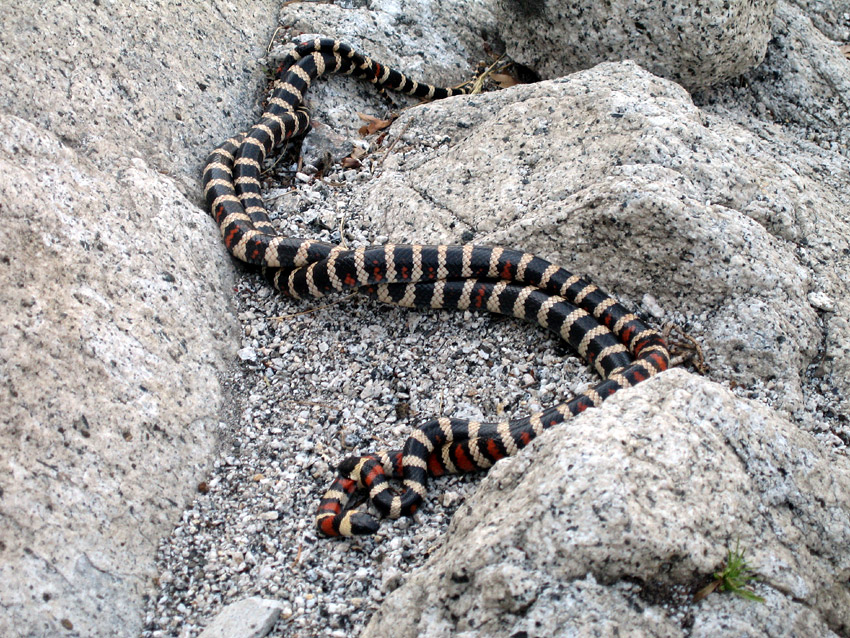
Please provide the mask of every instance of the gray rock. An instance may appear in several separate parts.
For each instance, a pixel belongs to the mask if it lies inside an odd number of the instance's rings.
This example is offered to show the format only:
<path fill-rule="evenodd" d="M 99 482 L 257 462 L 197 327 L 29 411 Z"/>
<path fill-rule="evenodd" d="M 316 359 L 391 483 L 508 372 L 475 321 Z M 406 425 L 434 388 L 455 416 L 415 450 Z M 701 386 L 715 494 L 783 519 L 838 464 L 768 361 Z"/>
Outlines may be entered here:
<path fill-rule="evenodd" d="M 233 357 L 237 329 L 229 304 L 234 271 L 222 248 L 214 224 L 199 207 L 198 170 L 208 150 L 250 116 L 262 71 L 254 61 L 272 30 L 274 2 L 253 3 L 250 7 L 179 7 L 169 3 L 51 3 L 3 3 L 0 55 L 4 76 L 0 105 L 0 216 L 4 228 L 0 242 L 0 465 L 0 634 L 7 636 L 137 636 L 142 626 L 142 602 L 155 580 L 155 550 L 207 473 L 219 435 L 223 393 L 218 377 Z"/>
<path fill-rule="evenodd" d="M 794 135 L 815 143 L 826 149 L 847 155 L 850 148 L 850 64 L 836 43 L 830 40 L 813 22 L 809 11 L 785 0 L 778 0 L 771 28 L 772 36 L 763 65 L 744 75 L 741 82 L 734 82 L 696 93 L 695 101 L 728 117 L 734 117 L 747 127 L 765 129 L 765 123 L 775 123 L 793 131 Z M 846 17 L 850 29 L 850 14 L 845 5 Z M 819 179 L 832 179 L 828 173 Z"/>
<path fill-rule="evenodd" d="M 850 266 L 850 240 L 845 229 L 850 195 L 846 169 L 850 148 L 850 64 L 808 18 L 812 11 L 780 0 L 773 23 L 773 36 L 764 64 L 747 74 L 741 83 L 731 83 L 696 93 L 694 97 L 703 111 L 717 115 L 723 123 L 734 122 L 749 130 L 767 150 L 805 180 L 797 185 L 800 194 L 814 191 L 816 198 L 794 198 L 785 202 L 775 201 L 773 214 L 765 218 L 766 222 L 791 214 L 796 217 L 796 252 L 811 272 L 816 285 L 808 299 L 822 322 L 822 347 L 811 367 L 811 377 L 819 392 L 837 397 L 844 415 L 850 411 L 850 304 L 845 286 Z M 850 12 L 844 6 L 843 22 L 850 26 Z M 813 3 L 822 8 L 830 3 Z M 816 22 L 826 27 L 822 18 Z"/>
<path fill-rule="evenodd" d="M 850 43 L 850 9 L 845 0 L 792 0 L 792 3 L 811 19 L 817 29 L 835 42 L 842 43 Z"/>
<path fill-rule="evenodd" d="M 141 157 L 154 168 L 179 178 L 179 187 L 193 198 L 199 198 L 198 175 L 207 152 L 257 115 L 256 106 L 264 71 L 256 58 L 264 51 L 273 32 L 278 1 L 266 0 L 244 4 L 177 6 L 163 0 L 144 3 L 123 2 L 72 4 L 54 0 L 39 4 L 4 2 L 0 8 L 3 30 L 0 36 L 5 81 L 0 100 L 0 109 L 53 133 L 67 146 L 78 151 L 107 172 L 117 157 Z"/>
<path fill-rule="evenodd" d="M 554 78 L 607 61 L 633 60 L 656 74 L 672 79 L 691 89 L 708 86 L 735 77 L 757 65 L 763 58 L 770 35 L 770 21 L 776 0 L 745 1 L 701 0 L 697 2 L 561 2 L 557 0 L 496 0 L 499 30 L 508 54 L 515 60 L 528 66 L 545 78 Z"/>
<path fill-rule="evenodd" d="M 718 385 L 677 369 L 634 389 L 616 394 L 603 405 L 546 434 L 515 457 L 498 463 L 455 517 L 444 546 L 397 590 L 389 595 L 362 637 L 510 636 L 524 630 L 528 636 L 554 635 L 534 623 L 539 613 L 564 636 L 587 631 L 596 625 L 598 602 L 588 606 L 575 601 L 580 592 L 605 598 L 606 625 L 611 633 L 632 629 L 640 636 L 647 622 L 661 620 L 648 635 L 687 635 L 667 621 L 671 612 L 653 602 L 648 591 L 660 585 L 688 585 L 713 573 L 739 538 L 759 579 L 756 590 L 768 599 L 767 605 L 726 599 L 730 594 L 712 594 L 696 605 L 687 600 L 680 613 L 690 614 L 700 636 L 725 627 L 750 627 L 746 635 L 790 635 L 825 635 L 850 629 L 850 595 L 846 583 L 850 537 L 850 463 L 759 403 L 739 399 Z M 588 576 L 607 584 L 607 588 L 588 587 Z M 795 634 L 793 628 L 817 630 L 812 634 Z M 633 610 L 622 615 L 614 611 L 630 606 Z"/>
<path fill-rule="evenodd" d="M 199 638 L 261 638 L 267 634 L 274 625 L 281 612 L 282 606 L 279 602 L 256 597 L 252 597 L 231 604 L 225 607 L 201 633 Z"/>
<path fill-rule="evenodd" d="M 689 636 L 693 638 L 715 638 L 719 636 L 732 636 L 743 638 L 762 638 L 767 635 L 773 638 L 791 638 L 804 637 L 833 638 L 839 635 L 832 631 L 817 611 L 798 601 L 794 601 L 782 593 L 760 586 L 759 591 L 764 595 L 765 603 L 754 603 L 733 595 L 711 595 L 700 604 L 698 613 L 694 614 L 693 623 Z"/>
<path fill-rule="evenodd" d="M 687 321 L 692 332 L 702 342 L 715 375 L 752 388 L 777 406 L 804 419 L 804 371 L 816 355 L 820 338 L 819 321 L 807 294 L 821 293 L 834 302 L 835 326 L 847 321 L 848 282 L 842 274 L 847 238 L 842 221 L 850 212 L 845 185 L 820 182 L 805 153 L 782 155 L 787 148 L 762 141 L 745 130 L 698 111 L 680 86 L 653 76 L 631 63 L 608 64 L 563 79 L 485 95 L 459 98 L 406 112 L 398 123 L 405 152 L 388 154 L 368 192 L 355 193 L 348 208 L 362 210 L 370 226 L 393 241 L 467 241 L 524 247 L 591 278 L 625 300 L 637 302 L 649 293 L 652 307 L 664 321 Z M 823 373 L 839 388 L 847 384 L 840 373 L 850 361 L 844 348 L 834 347 Z M 811 256 L 801 255 L 796 245 L 806 240 Z"/>
<path fill-rule="evenodd" d="M 30 627 L 34 636 L 61 632 L 60 621 L 69 623 L 84 635 L 97 635 L 102 627 L 126 627 L 129 636 L 140 628 L 139 604 L 153 574 L 152 554 L 157 540 L 174 522 L 174 503 L 189 500 L 214 448 L 222 396 L 216 373 L 232 354 L 233 323 L 221 301 L 231 284 L 232 271 L 220 251 L 209 219 L 177 191 L 173 182 L 138 160 L 117 160 L 112 174 L 101 171 L 50 134 L 14 116 L 0 114 L 2 154 L 0 177 L 0 200 L 5 231 L 0 249 L 0 294 L 5 312 L 0 320 L 2 445 L 0 451 L 2 510 L 0 596 L 4 602 L 0 633 L 13 636 L 13 627 Z"/>

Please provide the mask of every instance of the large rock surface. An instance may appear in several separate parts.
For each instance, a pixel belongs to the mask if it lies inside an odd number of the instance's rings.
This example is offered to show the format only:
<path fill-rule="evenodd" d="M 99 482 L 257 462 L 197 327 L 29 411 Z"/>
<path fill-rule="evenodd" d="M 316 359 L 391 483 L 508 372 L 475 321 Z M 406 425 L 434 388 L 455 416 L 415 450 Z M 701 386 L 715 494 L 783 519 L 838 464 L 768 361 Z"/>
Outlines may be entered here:
<path fill-rule="evenodd" d="M 646 314 L 683 324 L 705 347 L 712 379 L 760 402 L 743 401 L 713 383 L 675 371 L 590 413 L 498 468 L 458 518 L 439 556 L 416 576 L 405 573 L 428 553 L 449 507 L 429 501 L 419 525 L 384 526 L 391 539 L 319 544 L 309 531 L 312 503 L 347 441 L 400 443 L 409 427 L 403 419 L 373 424 L 368 410 L 396 416 L 400 399 L 383 375 L 411 374 L 427 322 L 414 315 L 381 332 L 384 315 L 342 306 L 282 323 L 271 318 L 304 310 L 257 294 L 257 307 L 270 308 L 243 330 L 244 404 L 225 403 L 219 379 L 237 344 L 230 302 L 233 270 L 200 203 L 199 169 L 210 147 L 254 119 L 261 96 L 264 56 L 278 16 L 287 36 L 313 32 L 342 37 L 416 77 L 450 84 L 468 79 L 474 62 L 508 49 L 525 62 L 522 37 L 507 35 L 532 21 L 496 19 L 495 4 L 456 0 L 330 4 L 261 2 L 196 4 L 104 2 L 76 6 L 54 0 L 37 5 L 3 3 L 0 188 L 0 297 L 6 312 L 0 322 L 0 635 L 139 635 L 141 598 L 150 595 L 148 636 L 193 635 L 226 603 L 259 593 L 285 601 L 274 635 L 349 635 L 400 581 L 371 631 L 470 635 L 555 635 L 561 621 L 623 634 L 691 635 L 847 635 L 847 457 L 825 446 L 850 440 L 850 334 L 847 149 L 848 64 L 834 43 L 850 32 L 837 0 L 810 3 L 773 2 L 725 3 L 722 16 L 750 16 L 715 30 L 683 4 L 674 32 L 625 1 L 605 4 L 625 20 L 603 22 L 605 7 L 579 43 L 574 21 L 538 34 L 572 45 L 556 54 L 540 42 L 525 49 L 584 66 L 629 55 L 694 90 L 755 65 L 771 31 L 765 63 L 738 80 L 693 94 L 630 63 L 606 64 L 561 80 L 409 110 L 333 198 L 322 181 L 282 191 L 288 229 L 342 229 L 348 241 L 474 241 L 520 245 L 584 272 Z M 439 370 L 452 376 L 446 408 L 472 414 L 505 399 L 524 407 L 576 385 L 552 373 L 545 389 L 531 373 L 574 365 L 548 352 L 531 366 L 516 359 L 500 379 L 500 325 L 478 343 L 458 350 L 482 361 L 453 371 L 443 350 Z M 670 602 L 716 568 L 738 537 L 760 576 L 764 606 L 718 595 L 674 610 Z M 314 87 L 318 133 L 337 141 L 360 126 L 352 111 L 380 114 L 388 102 L 357 82 L 336 80 Z M 162 545 L 169 563 L 154 573 L 153 552 L 202 478 L 211 489 Z M 207 474 L 223 417 L 240 447 Z M 444 405 L 427 377 L 404 400 Z M 333 369 L 348 351 L 357 373 Z M 552 539 L 540 521 L 565 532 Z M 525 3 L 545 13 L 554 3 Z M 409 615 L 409 625 L 385 625 Z"/>
<path fill-rule="evenodd" d="M 844 55 L 835 41 L 818 26 L 824 24 L 817 13 L 805 10 L 785 0 L 778 0 L 772 26 L 772 38 L 763 64 L 744 75 L 739 82 L 733 82 L 695 93 L 695 100 L 709 109 L 736 119 L 771 138 L 776 137 L 769 129 L 771 125 L 781 125 L 784 130 L 827 149 L 847 155 L 850 144 L 850 127 L 847 122 L 850 109 L 850 61 Z M 836 23 L 831 32 L 850 42 L 850 11 L 845 7 L 842 22 Z M 818 179 L 829 181 L 843 178 L 840 172 L 828 171 Z M 792 154 L 812 153 L 799 147 Z"/>
<path fill-rule="evenodd" d="M 607 61 L 631 59 L 657 74 L 674 80 L 691 89 L 708 86 L 735 77 L 757 65 L 763 58 L 770 35 L 771 18 L 776 0 L 711 0 L 652 2 L 562 2 L 558 0 L 497 0 L 499 32 L 511 57 L 528 66 L 545 78 L 554 78 Z"/>
<path fill-rule="evenodd" d="M 368 638 L 391 635 L 399 638 L 554 637 L 603 631 L 604 635 L 655 636 L 716 635 L 826 636 L 850 632 L 850 593 L 846 582 L 850 567 L 846 548 L 850 540 L 850 464 L 845 457 L 837 463 L 832 451 L 758 403 L 740 400 L 723 387 L 675 369 L 635 389 L 619 393 L 601 406 L 546 434 L 514 458 L 498 463 L 455 517 L 444 546 L 389 597 L 362 636 Z M 697 604 L 684 603 L 692 629 L 687 633 L 669 618 L 676 612 L 652 602 L 653 589 L 691 581 L 697 574 L 710 574 L 723 562 L 727 550 L 740 540 L 750 564 L 761 576 L 757 589 L 767 602 L 760 604 L 714 594 Z"/>
<path fill-rule="evenodd" d="M 820 335 L 819 307 L 827 305 L 837 324 L 847 321 L 848 283 L 837 263 L 843 263 L 848 240 L 842 224 L 850 212 L 844 190 L 819 180 L 804 156 L 781 157 L 775 148 L 747 131 L 696 109 L 684 89 L 627 63 L 608 63 L 563 79 L 470 98 L 447 101 L 405 114 L 399 123 L 403 141 L 428 140 L 382 159 L 382 173 L 365 190 L 354 196 L 349 208 L 363 210 L 371 226 L 393 241 L 467 241 L 523 247 L 590 277 L 626 300 L 643 301 L 660 320 L 685 321 L 700 338 L 715 374 L 741 385 L 762 386 L 776 406 L 800 415 L 805 414 L 804 373 L 816 356 Z M 830 365 L 844 370 L 850 353 L 833 348 Z M 802 240 L 823 259 L 814 260 L 798 249 Z M 840 374 L 831 379 L 840 388 L 848 383 Z"/>
<path fill-rule="evenodd" d="M 135 636 L 141 629 L 141 604 L 154 582 L 153 558 L 159 538 L 169 530 L 209 464 L 218 439 L 223 393 L 218 377 L 234 353 L 235 324 L 228 303 L 233 274 L 211 221 L 198 206 L 198 170 L 207 151 L 236 127 L 227 115 L 249 118 L 261 71 L 254 61 L 274 28 L 274 2 L 253 3 L 250 8 L 224 3 L 179 8 L 170 3 L 45 3 L 4 3 L 0 9 L 0 58 L 4 79 L 0 102 L 0 215 L 4 230 L 0 244 L 0 415 L 0 633 L 4 636 Z"/>
<path fill-rule="evenodd" d="M 829 9 L 830 2 L 819 2 L 804 10 L 795 4 L 779 0 L 772 28 L 773 35 L 764 63 L 744 76 L 741 82 L 732 82 L 695 94 L 695 100 L 704 111 L 718 116 L 725 123 L 735 122 L 749 131 L 760 141 L 758 146 L 777 158 L 780 165 L 790 166 L 805 181 L 797 182 L 803 207 L 777 202 L 766 223 L 793 214 L 799 231 L 792 243 L 798 258 L 812 274 L 814 285 L 809 301 L 818 314 L 822 327 L 822 342 L 807 375 L 814 394 L 808 393 L 807 405 L 829 415 L 831 411 L 815 396 L 833 396 L 840 406 L 840 415 L 850 413 L 850 305 L 845 287 L 850 266 L 850 242 L 847 231 L 849 191 L 846 166 L 850 151 L 850 62 L 820 28 L 831 23 L 830 33 L 850 40 L 850 12 Z"/>
<path fill-rule="evenodd" d="M 192 198 L 198 197 L 197 180 L 203 159 L 212 148 L 253 117 L 262 83 L 263 69 L 257 62 L 273 34 L 278 3 L 271 0 L 242 4 L 220 1 L 181 7 L 162 0 L 147 2 L 98 2 L 81 5 L 52 0 L 40 4 L 4 2 L 0 9 L 4 89 L 0 95 L 0 108 L 56 135 L 66 146 L 79 151 L 104 170 L 118 157 L 141 157 L 154 168 L 180 178 L 180 184 Z"/>

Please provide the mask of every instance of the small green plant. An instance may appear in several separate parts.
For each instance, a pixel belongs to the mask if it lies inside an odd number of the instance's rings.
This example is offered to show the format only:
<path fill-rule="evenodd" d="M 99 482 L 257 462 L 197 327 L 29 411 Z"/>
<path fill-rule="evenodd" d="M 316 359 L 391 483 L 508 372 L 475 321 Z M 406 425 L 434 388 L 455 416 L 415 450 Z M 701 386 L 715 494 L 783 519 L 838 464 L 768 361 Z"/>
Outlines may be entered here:
<path fill-rule="evenodd" d="M 763 603 L 764 599 L 753 592 L 748 583 L 756 579 L 755 573 L 750 570 L 744 557 L 745 550 L 741 550 L 739 546 L 739 540 L 736 540 L 735 549 L 728 551 L 725 563 L 721 570 L 712 574 L 715 580 L 697 592 L 694 597 L 694 602 L 697 602 L 716 590 L 730 592 L 748 600 Z"/>

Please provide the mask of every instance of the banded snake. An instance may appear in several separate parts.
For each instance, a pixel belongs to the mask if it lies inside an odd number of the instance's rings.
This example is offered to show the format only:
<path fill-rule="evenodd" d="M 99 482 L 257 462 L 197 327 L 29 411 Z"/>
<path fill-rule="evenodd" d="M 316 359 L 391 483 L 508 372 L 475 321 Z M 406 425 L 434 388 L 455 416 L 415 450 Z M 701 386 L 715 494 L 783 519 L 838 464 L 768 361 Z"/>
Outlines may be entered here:
<path fill-rule="evenodd" d="M 203 176 L 206 205 L 219 226 L 227 251 L 242 261 L 262 267 L 269 281 L 279 290 L 298 299 L 358 288 L 384 302 L 414 308 L 482 309 L 533 321 L 564 338 L 604 379 L 567 402 L 523 418 L 492 423 L 449 418 L 434 418 L 415 428 L 400 450 L 347 458 L 338 466 L 338 475 L 321 499 L 316 519 L 317 530 L 328 537 L 375 533 L 379 526 L 375 516 L 350 506 L 357 490 L 363 490 L 381 515 L 393 518 L 413 515 L 425 495 L 427 477 L 489 468 L 496 460 L 512 455 L 545 430 L 601 402 L 617 390 L 634 385 L 668 368 L 670 362 L 666 344 L 661 335 L 591 282 L 530 253 L 506 248 L 475 245 L 386 245 L 346 249 L 333 244 L 280 235 L 272 224 L 261 197 L 260 174 L 262 164 L 286 139 L 305 133 L 311 120 L 304 104 L 304 94 L 316 77 L 331 73 L 348 74 L 382 87 L 432 101 L 467 92 L 464 88 L 444 88 L 416 82 L 333 39 L 316 39 L 299 44 L 286 55 L 278 69 L 267 108 L 255 127 L 224 142 L 210 154 Z M 402 478 L 404 491 L 395 495 L 388 480 Z"/>

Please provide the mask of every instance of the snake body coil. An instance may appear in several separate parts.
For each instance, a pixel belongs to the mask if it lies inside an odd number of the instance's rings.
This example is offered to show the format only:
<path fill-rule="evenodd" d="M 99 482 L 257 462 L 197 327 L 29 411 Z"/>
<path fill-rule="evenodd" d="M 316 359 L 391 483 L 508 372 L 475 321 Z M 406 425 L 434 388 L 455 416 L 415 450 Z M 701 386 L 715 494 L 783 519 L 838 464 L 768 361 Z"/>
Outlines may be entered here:
<path fill-rule="evenodd" d="M 381 515 L 393 518 L 414 513 L 426 493 L 426 477 L 488 468 L 499 459 L 516 453 L 544 430 L 603 401 L 619 389 L 634 385 L 669 367 L 669 356 L 662 336 L 589 281 L 532 254 L 507 248 L 473 245 L 388 245 L 345 249 L 333 244 L 279 235 L 271 223 L 261 197 L 259 177 L 262 162 L 286 139 L 306 132 L 310 119 L 303 102 L 304 94 L 316 77 L 329 73 L 347 73 L 385 88 L 427 99 L 443 99 L 466 91 L 418 83 L 332 39 L 317 39 L 299 45 L 286 56 L 278 70 L 271 99 L 260 121 L 249 131 L 229 139 L 211 153 L 203 175 L 207 206 L 218 224 L 228 251 L 242 261 L 261 266 L 274 287 L 296 298 L 319 297 L 331 292 L 359 289 L 387 303 L 418 308 L 479 309 L 533 321 L 564 338 L 600 375 L 604 380 L 565 403 L 524 418 L 493 423 L 444 418 L 433 419 L 416 428 L 400 450 L 352 457 L 339 464 L 338 476 L 321 500 L 316 520 L 317 530 L 328 536 L 375 533 L 379 522 L 366 512 L 349 508 L 354 494 L 362 488 Z M 404 492 L 394 495 L 388 479 L 403 479 Z"/>

